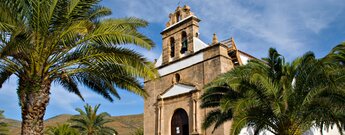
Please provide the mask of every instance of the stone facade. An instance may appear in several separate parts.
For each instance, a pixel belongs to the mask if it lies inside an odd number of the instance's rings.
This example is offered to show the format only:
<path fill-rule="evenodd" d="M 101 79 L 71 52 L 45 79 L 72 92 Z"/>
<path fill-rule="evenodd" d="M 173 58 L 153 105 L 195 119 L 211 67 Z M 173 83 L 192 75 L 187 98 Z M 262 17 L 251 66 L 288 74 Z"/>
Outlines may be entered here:
<path fill-rule="evenodd" d="M 209 110 L 200 108 L 200 97 L 203 93 L 203 86 L 213 80 L 215 77 L 232 69 L 237 63 L 242 64 L 240 54 L 241 52 L 237 50 L 233 41 L 229 42 L 224 42 L 212 43 L 212 45 L 207 45 L 198 39 L 198 32 L 199 28 L 198 24 L 200 20 L 191 12 L 189 6 L 178 7 L 175 12 L 169 15 L 170 19 L 165 28 L 161 33 L 163 38 L 163 50 L 162 55 L 157 61 L 156 66 L 160 74 L 159 78 L 152 80 L 148 80 L 144 82 L 145 89 L 151 96 L 145 99 L 144 108 L 144 135 L 185 135 L 184 131 L 187 127 L 172 126 L 173 122 L 175 124 L 179 122 L 172 118 L 177 109 L 181 109 L 185 111 L 188 117 L 187 124 L 188 134 L 199 135 L 229 135 L 231 121 L 224 124 L 212 133 L 213 127 L 204 131 L 201 127 L 203 120 Z M 183 42 L 187 42 L 187 51 L 182 54 L 181 51 Z M 183 32 L 188 37 L 182 37 Z M 235 52 L 235 55 L 229 55 L 231 52 Z M 244 53 L 241 56 L 250 57 Z M 170 54 L 172 49 L 174 49 L 174 53 Z M 171 42 L 173 37 L 174 42 Z M 173 44 L 174 48 L 170 46 Z"/>

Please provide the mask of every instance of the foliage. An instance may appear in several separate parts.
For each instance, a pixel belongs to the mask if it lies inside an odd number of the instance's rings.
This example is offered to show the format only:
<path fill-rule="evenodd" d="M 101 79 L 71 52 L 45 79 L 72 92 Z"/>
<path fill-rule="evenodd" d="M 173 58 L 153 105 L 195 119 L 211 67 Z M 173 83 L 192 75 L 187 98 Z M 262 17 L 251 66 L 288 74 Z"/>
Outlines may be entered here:
<path fill-rule="evenodd" d="M 109 118 L 110 116 L 108 113 L 104 112 L 97 114 L 97 112 L 100 106 L 100 104 L 96 105 L 93 108 L 91 105 L 87 104 L 83 106 L 85 111 L 81 110 L 83 109 L 78 108 L 75 110 L 79 112 L 79 115 L 73 116 L 70 120 L 71 123 L 73 124 L 72 127 L 78 129 L 81 134 L 84 135 L 113 135 L 114 133 L 117 134 L 116 130 L 110 127 L 105 126 L 105 124 L 114 121 Z"/>
<path fill-rule="evenodd" d="M 79 132 L 75 129 L 74 129 L 69 125 L 71 124 L 61 124 L 63 125 L 58 125 L 54 127 L 48 127 L 45 133 L 45 134 L 50 135 L 79 135 Z"/>
<path fill-rule="evenodd" d="M 290 63 L 285 62 L 284 57 L 279 54 L 275 49 L 270 49 L 268 57 L 261 60 L 252 60 L 246 65 L 238 67 L 220 76 L 210 83 L 205 86 L 205 92 L 202 96 L 201 108 L 214 108 L 206 117 L 203 124 L 203 128 L 207 128 L 214 124 L 214 130 L 226 121 L 233 120 L 230 134 L 238 134 L 245 126 L 253 128 L 256 135 L 262 131 L 268 131 L 274 134 L 287 135 L 300 135 L 312 127 L 316 127 L 321 129 L 325 128 L 329 129 L 334 125 L 344 132 L 345 120 L 345 69 L 343 63 L 333 61 L 339 60 L 339 56 L 344 56 L 344 43 L 343 48 L 334 51 L 337 57 L 330 55 L 320 59 L 315 58 L 314 54 L 309 52 Z"/>
<path fill-rule="evenodd" d="M 148 96 L 139 80 L 141 78 L 149 79 L 155 77 L 157 73 L 154 69 L 153 64 L 140 54 L 124 46 L 129 44 L 150 50 L 155 44 L 144 35 L 137 30 L 146 26 L 149 24 L 144 20 L 132 17 L 119 19 L 105 18 L 111 14 L 111 9 L 99 5 L 100 0 L 0 0 L 0 86 L 13 75 L 17 76 L 19 85 L 17 91 L 22 113 L 29 116 L 22 116 L 22 130 L 28 134 L 37 134 L 33 132 L 43 131 L 43 118 L 46 107 L 49 103 L 50 87 L 52 82 L 61 85 L 68 91 L 77 95 L 84 100 L 78 86 L 80 84 L 87 86 L 91 90 L 101 95 L 109 101 L 113 101 L 113 98 L 120 98 L 116 88 L 125 89 L 144 97 Z M 37 121 L 39 124 L 32 124 Z"/>
<path fill-rule="evenodd" d="M 333 48 L 329 54 L 327 55 L 325 59 L 329 62 L 338 64 L 344 67 L 345 65 L 345 42 L 342 42 L 342 43 Z"/>
<path fill-rule="evenodd" d="M 1 121 L 5 118 L 4 117 L 3 112 L 5 111 L 0 110 L 0 135 L 6 135 L 8 132 L 8 128 L 7 130 L 8 124 L 6 123 Z"/>
<path fill-rule="evenodd" d="M 137 128 L 133 133 L 132 131 L 131 135 L 144 135 L 144 131 L 143 128 Z"/>

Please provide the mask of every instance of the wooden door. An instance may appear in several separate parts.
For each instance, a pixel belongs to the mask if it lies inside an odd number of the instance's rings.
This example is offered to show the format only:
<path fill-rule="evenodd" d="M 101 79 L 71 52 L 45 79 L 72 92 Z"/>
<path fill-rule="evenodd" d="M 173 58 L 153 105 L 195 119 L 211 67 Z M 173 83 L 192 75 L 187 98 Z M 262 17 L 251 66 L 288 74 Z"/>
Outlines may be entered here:
<path fill-rule="evenodd" d="M 174 114 L 172 118 L 171 125 L 171 135 L 188 135 L 189 133 L 188 116 L 185 110 L 181 109 L 177 109 Z"/>

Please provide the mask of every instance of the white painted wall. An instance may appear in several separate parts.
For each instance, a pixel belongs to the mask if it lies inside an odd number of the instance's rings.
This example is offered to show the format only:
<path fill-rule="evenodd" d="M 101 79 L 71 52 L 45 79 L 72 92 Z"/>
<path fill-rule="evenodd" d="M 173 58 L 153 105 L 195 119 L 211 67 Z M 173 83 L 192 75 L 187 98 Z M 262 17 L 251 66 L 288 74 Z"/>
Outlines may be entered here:
<path fill-rule="evenodd" d="M 174 96 L 190 92 L 191 91 L 195 90 L 195 87 L 181 84 L 175 84 L 174 86 L 170 88 L 167 92 L 162 95 L 161 94 L 161 98 L 165 98 Z"/>
<path fill-rule="evenodd" d="M 240 58 L 242 61 L 242 62 L 244 65 L 248 63 L 248 59 L 249 60 L 251 59 L 247 56 L 241 53 L 240 54 Z"/>
<path fill-rule="evenodd" d="M 203 53 L 198 53 L 200 54 L 197 54 L 188 58 L 182 60 L 175 63 L 169 65 L 158 70 L 159 74 L 162 76 L 166 75 L 168 74 L 179 70 L 190 66 L 194 64 L 198 63 L 204 60 L 203 55 Z"/>
<path fill-rule="evenodd" d="M 179 24 L 192 17 L 198 18 L 196 16 L 192 15 L 189 16 L 183 19 L 176 23 L 175 23 L 172 25 L 168 27 L 163 30 L 164 31 L 171 28 L 172 27 L 173 27 L 178 24 Z"/>
<path fill-rule="evenodd" d="M 162 65 L 162 54 L 161 54 L 155 64 L 155 67 L 158 67 Z"/>
<path fill-rule="evenodd" d="M 193 42 L 194 52 L 196 52 L 207 47 L 208 45 L 198 38 L 194 37 L 193 38 Z"/>
<path fill-rule="evenodd" d="M 334 128 L 329 130 L 330 131 L 323 130 L 323 135 L 340 135 L 339 131 L 338 133 L 338 128 L 334 126 Z M 311 129 L 303 134 L 304 135 L 321 135 L 320 130 L 319 128 L 315 129 L 317 128 L 311 128 Z M 239 135 L 254 135 L 253 129 L 251 128 L 247 128 L 247 127 L 242 129 Z M 261 132 L 260 135 L 274 135 L 274 134 L 268 131 L 263 131 L 265 132 Z"/>

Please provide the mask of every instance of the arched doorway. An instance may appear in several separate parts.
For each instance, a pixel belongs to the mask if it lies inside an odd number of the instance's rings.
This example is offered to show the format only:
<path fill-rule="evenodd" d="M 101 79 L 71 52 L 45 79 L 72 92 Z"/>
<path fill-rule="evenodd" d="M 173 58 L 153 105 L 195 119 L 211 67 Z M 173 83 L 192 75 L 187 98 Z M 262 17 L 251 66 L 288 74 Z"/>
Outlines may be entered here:
<path fill-rule="evenodd" d="M 189 131 L 188 116 L 185 110 L 181 109 L 177 109 L 174 113 L 172 117 L 171 124 L 171 135 L 188 135 L 189 133 Z"/>

